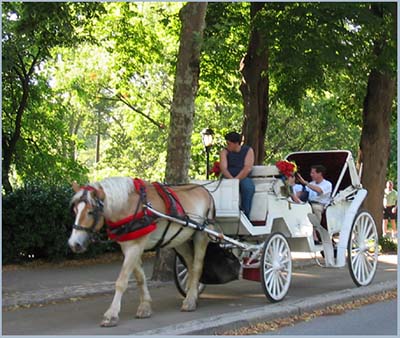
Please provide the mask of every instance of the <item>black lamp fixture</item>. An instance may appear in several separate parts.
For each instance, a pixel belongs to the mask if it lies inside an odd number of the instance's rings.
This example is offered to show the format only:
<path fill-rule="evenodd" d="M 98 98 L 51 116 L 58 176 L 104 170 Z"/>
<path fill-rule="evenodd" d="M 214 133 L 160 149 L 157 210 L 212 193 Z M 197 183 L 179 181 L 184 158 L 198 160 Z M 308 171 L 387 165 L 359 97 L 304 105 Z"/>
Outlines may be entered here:
<path fill-rule="evenodd" d="M 214 133 L 210 128 L 206 128 L 201 131 L 202 141 L 205 148 L 206 154 L 206 178 L 208 181 L 209 177 L 209 156 L 210 150 L 213 144 L 213 137 Z"/>

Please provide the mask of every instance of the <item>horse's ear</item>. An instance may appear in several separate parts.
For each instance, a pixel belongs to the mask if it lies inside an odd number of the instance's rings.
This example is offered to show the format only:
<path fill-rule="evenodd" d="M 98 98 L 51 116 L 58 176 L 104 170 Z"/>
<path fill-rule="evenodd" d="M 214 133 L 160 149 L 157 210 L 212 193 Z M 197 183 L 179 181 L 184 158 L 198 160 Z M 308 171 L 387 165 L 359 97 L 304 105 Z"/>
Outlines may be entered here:
<path fill-rule="evenodd" d="M 75 180 L 72 184 L 72 187 L 75 192 L 78 192 L 80 190 L 80 186 Z"/>

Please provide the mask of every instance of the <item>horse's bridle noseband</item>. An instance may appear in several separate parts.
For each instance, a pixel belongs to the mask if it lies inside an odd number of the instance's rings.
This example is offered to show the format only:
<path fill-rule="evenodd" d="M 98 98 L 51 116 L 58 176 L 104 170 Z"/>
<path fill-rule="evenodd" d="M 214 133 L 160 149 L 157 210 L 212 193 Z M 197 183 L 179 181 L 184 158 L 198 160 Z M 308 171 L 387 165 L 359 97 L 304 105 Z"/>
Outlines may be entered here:
<path fill-rule="evenodd" d="M 84 231 L 90 234 L 93 233 L 99 221 L 101 216 L 103 216 L 103 212 L 104 204 L 98 197 L 93 198 L 95 202 L 95 203 L 94 207 L 90 202 L 88 198 L 88 191 L 91 191 L 95 189 L 91 187 L 87 188 L 89 189 L 83 188 L 84 191 L 78 202 L 78 204 L 82 202 L 83 202 L 92 206 L 92 211 L 88 212 L 93 216 L 93 223 L 91 227 L 84 227 L 78 224 L 74 223 L 72 227 L 74 229 Z"/>

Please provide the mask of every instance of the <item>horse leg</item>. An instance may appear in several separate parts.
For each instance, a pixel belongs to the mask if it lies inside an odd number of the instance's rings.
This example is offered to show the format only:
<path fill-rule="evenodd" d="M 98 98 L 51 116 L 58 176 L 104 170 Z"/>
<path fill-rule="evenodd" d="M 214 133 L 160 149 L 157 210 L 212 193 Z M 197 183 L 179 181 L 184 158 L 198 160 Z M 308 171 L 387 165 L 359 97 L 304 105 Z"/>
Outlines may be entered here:
<path fill-rule="evenodd" d="M 186 242 L 179 246 L 174 249 L 183 257 L 187 270 L 187 278 L 186 283 L 187 289 L 185 290 L 187 294 L 188 289 L 188 285 L 189 286 L 191 282 L 190 281 L 193 274 L 192 272 L 193 262 L 193 246 L 190 242 Z"/>
<path fill-rule="evenodd" d="M 196 232 L 193 239 L 194 245 L 194 255 L 191 266 L 187 260 L 188 270 L 188 289 L 186 297 L 182 304 L 181 311 L 192 311 L 196 310 L 198 297 L 198 287 L 203 268 L 204 259 L 207 247 L 209 240 L 205 234 L 200 232 Z"/>
<path fill-rule="evenodd" d="M 101 325 L 103 327 L 109 327 L 116 326 L 119 320 L 119 314 L 121 306 L 121 300 L 124 293 L 128 285 L 128 281 L 131 274 L 135 266 L 137 266 L 144 249 L 143 250 L 143 245 L 132 244 L 132 242 L 125 242 L 121 244 L 121 248 L 124 254 L 124 261 L 118 278 L 116 282 L 115 294 L 112 302 L 110 306 L 104 315 Z"/>
<path fill-rule="evenodd" d="M 137 310 L 136 317 L 139 318 L 149 318 L 152 314 L 151 304 L 152 300 L 148 289 L 147 284 L 146 278 L 142 267 L 140 262 L 134 269 L 135 278 L 136 280 L 140 295 L 140 303 Z"/>

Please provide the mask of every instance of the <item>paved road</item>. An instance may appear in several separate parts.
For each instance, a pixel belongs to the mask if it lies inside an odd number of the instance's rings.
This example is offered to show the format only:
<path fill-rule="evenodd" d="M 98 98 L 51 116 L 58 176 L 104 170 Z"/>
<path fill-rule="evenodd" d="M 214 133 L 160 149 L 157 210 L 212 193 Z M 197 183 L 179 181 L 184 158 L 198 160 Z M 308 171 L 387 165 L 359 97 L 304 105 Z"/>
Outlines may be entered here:
<path fill-rule="evenodd" d="M 288 326 L 276 331 L 269 331 L 262 334 L 269 335 L 357 335 L 361 336 L 372 335 L 380 336 L 387 335 L 398 335 L 397 322 L 397 300 L 390 301 L 372 304 L 364 306 L 358 309 L 352 310 L 340 315 L 332 316 L 333 315 L 318 317 L 308 322 L 302 322 L 298 323 L 293 326 Z"/>
<path fill-rule="evenodd" d="M 241 280 L 218 286 L 208 286 L 200 298 L 198 311 L 187 313 L 180 312 L 181 298 L 173 283 L 150 283 L 149 287 L 153 300 L 153 315 L 151 319 L 134 319 L 138 304 L 137 291 L 134 285 L 130 287 L 123 299 L 119 325 L 115 328 L 99 328 L 99 324 L 112 299 L 113 284 L 119 269 L 119 263 L 110 266 L 62 269 L 58 271 L 46 270 L 27 272 L 3 273 L 3 303 L 2 330 L 5 335 L 114 335 L 138 334 L 143 335 L 158 334 L 209 334 L 226 331 L 236 325 L 244 325 L 261 319 L 268 320 L 292 314 L 297 314 L 317 308 L 379 292 L 386 289 L 397 288 L 397 257 L 381 257 L 376 278 L 370 287 L 356 288 L 351 279 L 347 268 L 337 269 L 320 268 L 314 264 L 294 267 L 291 287 L 285 300 L 277 304 L 268 303 L 259 283 Z M 18 299 L 26 304 L 36 303 L 47 294 L 50 304 L 4 311 L 5 302 L 12 306 L 12 299 Z M 65 301 L 51 304 L 54 295 Z M 32 288 L 36 282 L 37 288 Z M 60 295 L 64 289 L 65 295 Z"/>

